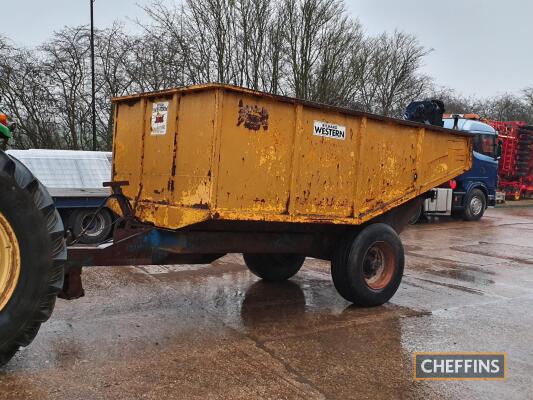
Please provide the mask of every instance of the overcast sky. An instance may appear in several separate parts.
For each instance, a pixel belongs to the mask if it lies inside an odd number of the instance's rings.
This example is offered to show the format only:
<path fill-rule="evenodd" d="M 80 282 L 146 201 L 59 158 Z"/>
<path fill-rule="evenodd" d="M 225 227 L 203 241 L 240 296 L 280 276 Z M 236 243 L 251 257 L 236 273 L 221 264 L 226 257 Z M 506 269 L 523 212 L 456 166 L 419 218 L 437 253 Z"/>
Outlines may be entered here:
<path fill-rule="evenodd" d="M 467 95 L 492 96 L 507 92 L 518 93 L 526 86 L 533 86 L 533 0 L 450 0 L 446 1 L 404 0 L 348 0 L 347 5 L 350 13 L 361 21 L 368 33 L 375 34 L 385 31 L 403 30 L 417 35 L 424 46 L 435 50 L 427 59 L 423 71 L 435 78 L 437 84 L 454 88 L 460 93 Z M 89 0 L 2 0 L 2 21 L 0 25 L 0 33 L 14 40 L 16 44 L 26 46 L 36 45 L 64 26 L 87 23 L 89 18 Z M 132 19 L 143 18 L 143 13 L 136 4 L 147 4 L 150 0 L 95 0 L 95 22 L 98 27 L 107 27 L 116 19 L 124 20 L 133 29 Z"/>

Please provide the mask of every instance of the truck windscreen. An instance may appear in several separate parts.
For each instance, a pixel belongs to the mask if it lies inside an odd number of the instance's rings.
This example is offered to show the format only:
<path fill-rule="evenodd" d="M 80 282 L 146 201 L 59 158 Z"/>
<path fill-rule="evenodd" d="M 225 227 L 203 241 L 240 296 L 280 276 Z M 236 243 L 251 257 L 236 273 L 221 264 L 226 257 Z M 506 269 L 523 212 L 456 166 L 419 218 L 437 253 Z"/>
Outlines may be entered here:
<path fill-rule="evenodd" d="M 486 134 L 477 134 L 474 138 L 473 143 L 473 147 L 475 152 L 491 157 L 494 157 L 496 153 L 496 135 Z"/>

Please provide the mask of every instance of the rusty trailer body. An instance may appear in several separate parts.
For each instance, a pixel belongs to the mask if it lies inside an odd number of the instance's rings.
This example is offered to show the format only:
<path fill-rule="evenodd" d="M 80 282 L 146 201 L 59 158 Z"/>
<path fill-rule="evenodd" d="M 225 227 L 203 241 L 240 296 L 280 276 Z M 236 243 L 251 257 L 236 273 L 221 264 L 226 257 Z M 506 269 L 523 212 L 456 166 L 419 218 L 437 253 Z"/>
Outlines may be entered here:
<path fill-rule="evenodd" d="M 136 219 L 160 228 L 179 229 L 205 221 L 254 221 L 356 225 L 363 224 L 453 178 L 471 167 L 471 144 L 469 138 L 458 132 L 271 95 L 232 86 L 209 84 L 114 99 L 115 109 L 115 126 L 113 156 L 113 180 L 130 182 L 122 190 L 132 205 Z"/>
<path fill-rule="evenodd" d="M 125 219 L 115 231 L 113 243 L 94 248 L 74 247 L 69 248 L 69 261 L 74 267 L 68 275 L 65 297 L 78 297 L 81 292 L 78 267 L 94 265 L 209 263 L 227 253 L 241 252 L 250 271 L 264 279 L 274 281 L 288 279 L 298 271 L 307 256 L 331 260 L 333 281 L 340 294 L 350 301 L 365 305 L 383 304 L 395 293 L 403 274 L 404 254 L 398 235 L 431 189 L 471 168 L 471 141 L 468 135 L 460 132 L 286 98 L 226 85 L 209 84 L 114 99 L 115 121 L 112 186 L 116 199 L 109 205 Z"/>

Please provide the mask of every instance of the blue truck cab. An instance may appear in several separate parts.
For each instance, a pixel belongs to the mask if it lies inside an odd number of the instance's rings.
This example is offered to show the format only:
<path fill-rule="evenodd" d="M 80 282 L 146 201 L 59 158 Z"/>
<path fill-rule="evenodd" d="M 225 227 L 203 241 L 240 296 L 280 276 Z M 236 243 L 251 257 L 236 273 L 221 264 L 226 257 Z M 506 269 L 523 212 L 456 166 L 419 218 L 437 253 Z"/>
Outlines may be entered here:
<path fill-rule="evenodd" d="M 481 219 L 487 207 L 496 205 L 496 192 L 498 184 L 498 160 L 501 154 L 501 146 L 498 140 L 498 132 L 489 125 L 482 122 L 474 117 L 466 117 L 462 115 L 453 115 L 443 118 L 444 127 L 450 129 L 456 129 L 470 133 L 473 137 L 473 147 L 472 168 L 448 183 L 445 187 L 440 187 L 433 190 L 432 197 L 426 200 L 418 215 L 413 217 L 413 221 L 418 219 L 423 212 L 426 216 L 447 215 L 458 215 L 469 221 L 473 221 Z"/>

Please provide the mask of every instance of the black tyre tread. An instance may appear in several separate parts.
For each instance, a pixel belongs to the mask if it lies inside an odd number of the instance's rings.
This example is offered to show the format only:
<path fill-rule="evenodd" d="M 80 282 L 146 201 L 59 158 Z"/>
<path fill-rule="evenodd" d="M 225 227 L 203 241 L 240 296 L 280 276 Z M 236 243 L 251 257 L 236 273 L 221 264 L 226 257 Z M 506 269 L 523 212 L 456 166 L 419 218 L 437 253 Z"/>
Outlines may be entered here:
<path fill-rule="evenodd" d="M 420 221 L 422 217 L 424 212 L 423 209 L 424 207 L 423 202 L 418 208 L 409 221 L 409 225 L 415 225 Z"/>
<path fill-rule="evenodd" d="M 47 226 L 52 246 L 53 263 L 47 278 L 47 289 L 34 311 L 16 337 L 12 339 L 11 343 L 5 344 L 0 349 L 0 366 L 9 361 L 19 348 L 29 345 L 37 334 L 41 324 L 49 319 L 54 309 L 56 298 L 63 285 L 64 273 L 63 266 L 67 257 L 67 252 L 62 221 L 59 214 L 55 208 L 53 200 L 45 188 L 21 162 L 0 151 L 0 171 L 12 177 L 17 185 L 31 196 L 36 207 L 41 211 Z"/>
<path fill-rule="evenodd" d="M 19 346 L 14 346 L 14 347 L 3 349 L 0 352 L 0 368 L 8 362 L 17 352 L 19 348 Z"/>
<path fill-rule="evenodd" d="M 98 213 L 107 221 L 101 235 L 91 237 L 84 235 L 78 238 L 79 243 L 86 244 L 97 244 L 107 240 L 110 235 L 112 231 L 112 226 L 113 218 L 112 214 L 110 210 L 106 208 L 101 208 Z M 75 236 L 79 235 L 83 230 L 82 222 L 84 217 L 88 214 L 92 216 L 95 210 L 96 209 L 78 209 L 73 212 L 70 216 L 68 224 L 73 228 L 73 232 Z"/>
<path fill-rule="evenodd" d="M 333 255 L 331 263 L 331 273 L 333 282 L 335 287 L 341 296 L 346 299 L 350 297 L 349 278 L 345 267 L 351 250 L 351 244 L 357 235 L 357 233 L 355 232 L 342 239 Z"/>
<path fill-rule="evenodd" d="M 347 300 L 363 307 L 373 307 L 382 304 L 381 302 L 377 303 L 373 300 L 367 298 L 363 298 L 360 293 L 354 293 L 354 289 L 350 284 L 349 270 L 345 267 L 350 258 L 353 244 L 359 235 L 367 230 L 368 233 L 378 230 L 385 231 L 398 241 L 401 252 L 400 268 L 398 273 L 401 278 L 394 282 L 392 288 L 392 296 L 399 287 L 404 266 L 403 246 L 396 232 L 388 225 L 380 223 L 376 223 L 368 226 L 359 232 L 354 232 L 342 239 L 333 255 L 331 263 L 331 274 L 334 285 L 340 295 Z"/>
<path fill-rule="evenodd" d="M 463 218 L 467 221 L 475 221 L 479 220 L 483 217 L 485 210 L 487 206 L 487 199 L 484 192 L 477 188 L 473 188 L 475 189 L 472 189 L 467 198 L 465 204 L 465 208 L 463 212 Z M 469 207 L 471 199 L 474 195 L 481 195 L 483 199 L 483 204 L 484 206 L 479 215 L 480 216 L 472 216 L 469 211 Z"/>
<path fill-rule="evenodd" d="M 243 256 L 245 263 L 251 272 L 258 277 L 266 281 L 275 282 L 280 282 L 285 281 L 295 275 L 302 267 L 305 261 L 305 256 L 296 255 L 296 254 L 279 255 L 273 254 L 243 254 Z M 277 262 L 283 264 L 284 262 L 288 265 L 281 265 L 277 268 L 271 264 L 276 263 Z M 284 256 L 288 257 L 292 257 L 295 259 L 279 260 L 279 258 Z"/>
<path fill-rule="evenodd" d="M 344 298 L 349 293 L 348 280 L 344 266 L 347 263 L 351 248 L 351 245 L 361 230 L 359 229 L 354 229 L 354 230 L 345 235 L 339 242 L 339 244 L 333 255 L 331 263 L 332 277 L 336 288 Z M 338 282 L 335 282 L 335 276 L 340 277 L 343 275 L 344 279 L 338 279 Z"/>

